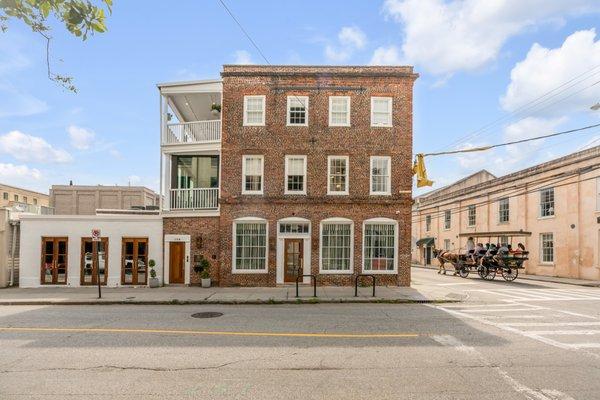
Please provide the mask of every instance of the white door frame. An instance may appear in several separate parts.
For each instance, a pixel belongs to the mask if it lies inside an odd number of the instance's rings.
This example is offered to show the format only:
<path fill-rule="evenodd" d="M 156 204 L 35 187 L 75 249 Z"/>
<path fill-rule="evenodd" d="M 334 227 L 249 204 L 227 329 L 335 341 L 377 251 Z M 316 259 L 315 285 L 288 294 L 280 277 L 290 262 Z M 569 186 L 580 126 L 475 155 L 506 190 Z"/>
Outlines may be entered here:
<path fill-rule="evenodd" d="M 190 265 L 191 243 L 191 235 L 182 235 L 166 234 L 164 240 L 164 257 L 163 264 L 165 267 L 164 280 L 165 284 L 169 284 L 170 270 L 170 242 L 185 242 L 184 272 L 184 283 L 189 286 L 190 282 Z"/>
<path fill-rule="evenodd" d="M 278 220 L 276 228 L 277 230 L 276 271 L 276 284 L 284 284 L 284 269 L 285 239 L 303 239 L 303 260 L 302 262 L 303 274 L 311 274 L 311 235 L 312 229 L 310 220 L 292 217 Z M 281 223 L 309 223 L 309 233 L 280 233 L 280 229 L 279 227 Z M 311 277 L 303 277 L 302 283 L 311 283 Z"/>

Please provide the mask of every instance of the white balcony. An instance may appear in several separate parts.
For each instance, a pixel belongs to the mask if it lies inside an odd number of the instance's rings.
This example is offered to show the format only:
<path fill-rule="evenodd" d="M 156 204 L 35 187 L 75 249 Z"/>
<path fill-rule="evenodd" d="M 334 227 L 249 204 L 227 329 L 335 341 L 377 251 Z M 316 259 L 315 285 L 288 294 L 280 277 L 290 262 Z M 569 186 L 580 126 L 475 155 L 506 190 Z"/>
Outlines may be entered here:
<path fill-rule="evenodd" d="M 217 210 L 218 206 L 219 188 L 194 188 L 190 189 L 170 189 L 169 202 L 169 206 L 170 210 Z"/>
<path fill-rule="evenodd" d="M 199 121 L 179 123 L 169 123 L 163 131 L 162 144 L 164 145 L 179 144 L 198 144 L 219 143 L 221 139 L 221 120 L 209 120 L 207 121 Z"/>

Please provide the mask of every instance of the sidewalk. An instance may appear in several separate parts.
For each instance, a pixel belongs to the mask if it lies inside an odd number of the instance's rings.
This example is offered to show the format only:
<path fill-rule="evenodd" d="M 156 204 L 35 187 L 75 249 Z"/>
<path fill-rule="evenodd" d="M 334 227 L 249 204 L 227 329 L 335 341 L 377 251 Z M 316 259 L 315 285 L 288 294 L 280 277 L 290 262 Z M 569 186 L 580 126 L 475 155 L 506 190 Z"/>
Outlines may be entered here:
<path fill-rule="evenodd" d="M 518 279 L 546 282 L 574 285 L 588 287 L 600 287 L 600 281 L 579 279 L 556 277 L 545 276 L 535 275 L 531 275 L 519 273 L 517 280 Z M 437 270 L 439 268 L 436 266 L 427 266 L 416 264 L 410 265 L 414 268 L 429 269 Z M 451 273 L 454 269 L 450 266 L 447 270 Z"/>
<path fill-rule="evenodd" d="M 300 289 L 300 298 L 295 298 L 295 286 L 265 287 L 206 288 L 177 286 L 170 286 L 152 289 L 146 287 L 134 288 L 102 288 L 102 299 L 97 299 L 97 287 L 72 288 L 50 287 L 23 289 L 14 287 L 0 290 L 0 305 L 59 305 L 106 304 L 275 304 L 318 303 L 428 303 L 455 302 L 463 300 L 461 296 L 450 292 L 448 288 L 419 285 L 410 288 L 381 286 L 376 287 L 376 297 L 372 297 L 372 287 L 359 287 L 359 296 L 354 298 L 354 287 L 317 287 L 317 298 L 312 297 L 313 287 L 302 285 Z"/>

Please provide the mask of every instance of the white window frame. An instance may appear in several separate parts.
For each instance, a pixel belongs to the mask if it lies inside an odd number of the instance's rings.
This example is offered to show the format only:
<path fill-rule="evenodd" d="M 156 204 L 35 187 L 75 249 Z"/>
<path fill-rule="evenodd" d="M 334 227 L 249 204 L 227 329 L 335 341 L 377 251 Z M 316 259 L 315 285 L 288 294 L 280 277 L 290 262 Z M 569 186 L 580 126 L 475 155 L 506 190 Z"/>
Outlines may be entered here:
<path fill-rule="evenodd" d="M 503 197 L 505 198 L 500 198 L 497 203 L 498 205 L 498 219 L 497 217 L 498 224 L 506 224 L 510 222 L 510 198 L 508 197 Z M 506 202 L 506 210 L 507 218 L 506 220 L 502 220 L 501 216 L 502 216 L 503 211 L 501 207 L 504 202 Z"/>
<path fill-rule="evenodd" d="M 553 232 L 543 232 L 545 233 L 540 233 L 539 240 L 539 260 L 540 264 L 549 265 L 554 265 L 555 263 L 555 241 Z M 546 235 L 551 235 L 552 237 L 552 261 L 544 261 L 544 236 Z"/>
<path fill-rule="evenodd" d="M 347 127 L 351 126 L 351 100 L 350 96 L 329 96 L 329 126 L 336 127 Z M 334 123 L 332 116 L 332 107 L 333 99 L 345 99 L 347 104 L 347 109 L 348 107 L 346 122 L 342 123 Z"/>
<path fill-rule="evenodd" d="M 349 195 L 349 156 L 328 156 L 327 161 L 327 195 Z M 345 191 L 332 191 L 330 187 L 331 169 L 331 160 L 344 160 L 346 164 L 345 183 Z"/>
<path fill-rule="evenodd" d="M 371 127 L 391 127 L 393 126 L 392 117 L 393 112 L 392 114 L 393 101 L 392 97 L 371 97 Z M 374 102 L 377 100 L 386 100 L 388 103 L 388 109 L 389 107 L 388 116 L 388 122 L 386 123 L 382 123 L 376 124 L 374 121 Z"/>
<path fill-rule="evenodd" d="M 354 273 L 354 224 L 353 220 L 345 218 L 328 218 L 320 221 L 319 240 L 319 274 L 330 274 L 341 275 L 350 274 L 350 275 Z M 327 224 L 350 224 L 350 263 L 349 270 L 346 271 L 342 270 L 323 270 L 322 264 L 323 256 L 323 225 Z"/>
<path fill-rule="evenodd" d="M 398 221 L 393 219 L 387 218 L 381 218 L 373 218 L 363 221 L 362 230 L 362 258 L 361 267 L 362 273 L 377 274 L 398 274 L 398 248 L 399 226 Z M 365 229 L 368 224 L 394 224 L 394 251 L 393 270 L 366 270 L 365 267 L 366 244 L 365 235 L 366 231 Z"/>
<path fill-rule="evenodd" d="M 384 195 L 388 196 L 391 195 L 391 177 L 392 173 L 391 156 L 370 156 L 370 171 L 369 169 L 370 180 L 369 186 L 370 191 L 370 195 Z M 388 190 L 384 192 L 380 191 L 373 191 L 373 166 L 374 160 L 382 159 L 387 161 L 388 166 L 387 187 Z"/>
<path fill-rule="evenodd" d="M 269 249 L 269 224 L 267 220 L 263 218 L 255 217 L 246 217 L 233 220 L 232 229 L 232 274 L 259 274 L 268 273 Z M 237 245 L 236 230 L 238 223 L 264 223 L 265 225 L 266 236 L 265 245 L 265 268 L 263 269 L 252 270 L 238 269 L 236 267 L 236 249 Z"/>
<path fill-rule="evenodd" d="M 448 251 L 451 250 L 451 240 L 449 239 L 444 239 L 444 250 Z"/>
<path fill-rule="evenodd" d="M 244 95 L 243 112 L 243 126 L 265 126 L 266 104 L 266 95 Z M 249 123 L 247 117 L 247 104 L 249 99 L 257 99 L 257 98 L 262 100 L 262 121 L 259 123 Z"/>
<path fill-rule="evenodd" d="M 309 96 L 297 96 L 293 95 L 291 96 L 287 96 L 287 100 L 286 125 L 289 126 L 308 126 L 309 110 Z M 290 113 L 291 109 L 291 100 L 296 99 L 304 103 L 305 109 L 305 123 L 300 124 L 298 123 L 291 123 Z"/>
<path fill-rule="evenodd" d="M 444 230 L 450 230 L 452 226 L 452 214 L 451 210 L 444 210 Z M 446 218 L 447 215 L 449 215 L 449 218 Z"/>
<path fill-rule="evenodd" d="M 289 195 L 306 195 L 307 191 L 307 155 L 285 155 L 285 162 L 284 185 L 284 194 Z M 292 190 L 292 191 L 288 190 L 288 173 L 289 159 L 293 158 L 304 158 L 303 185 L 303 190 L 301 191 Z"/>
<path fill-rule="evenodd" d="M 242 194 L 258 195 L 262 195 L 264 192 L 265 181 L 264 176 L 264 155 L 242 155 Z M 259 158 L 261 161 L 261 190 L 246 190 L 246 160 L 249 158 Z"/>
<path fill-rule="evenodd" d="M 469 205 L 467 209 L 467 226 L 469 227 L 473 227 L 476 225 L 477 213 L 476 215 L 477 210 L 477 206 L 472 204 L 473 205 Z M 471 223 L 471 217 L 473 217 L 473 223 Z M 471 211 L 473 210 L 473 215 L 471 215 Z"/>
<path fill-rule="evenodd" d="M 539 209 L 538 216 L 540 219 L 553 218 L 555 217 L 556 213 L 556 200 L 555 191 L 554 187 L 545 187 L 547 188 L 540 189 L 539 205 Z M 551 190 L 552 192 L 552 214 L 548 215 L 542 215 L 543 205 L 546 203 L 542 201 L 543 192 Z"/>

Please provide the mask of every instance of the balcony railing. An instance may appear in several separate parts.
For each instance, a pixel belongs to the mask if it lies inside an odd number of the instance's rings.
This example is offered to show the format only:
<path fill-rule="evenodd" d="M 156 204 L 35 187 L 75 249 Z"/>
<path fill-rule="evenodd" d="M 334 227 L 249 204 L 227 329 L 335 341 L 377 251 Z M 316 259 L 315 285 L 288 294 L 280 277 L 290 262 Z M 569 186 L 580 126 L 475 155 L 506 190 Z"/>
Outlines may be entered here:
<path fill-rule="evenodd" d="M 163 134 L 162 144 L 178 144 L 187 143 L 196 144 L 218 142 L 221 140 L 221 120 L 210 120 L 208 121 L 200 121 L 181 123 L 173 123 L 167 124 Z"/>
<path fill-rule="evenodd" d="M 54 215 L 54 208 L 52 207 L 37 205 L 14 201 L 10 201 L 9 206 L 13 212 L 22 213 L 42 215 Z"/>
<path fill-rule="evenodd" d="M 170 189 L 169 204 L 171 210 L 214 210 L 218 209 L 218 204 L 219 188 L 195 188 L 191 189 Z"/>

